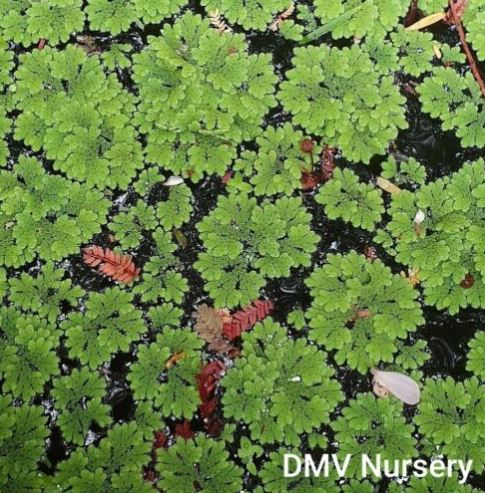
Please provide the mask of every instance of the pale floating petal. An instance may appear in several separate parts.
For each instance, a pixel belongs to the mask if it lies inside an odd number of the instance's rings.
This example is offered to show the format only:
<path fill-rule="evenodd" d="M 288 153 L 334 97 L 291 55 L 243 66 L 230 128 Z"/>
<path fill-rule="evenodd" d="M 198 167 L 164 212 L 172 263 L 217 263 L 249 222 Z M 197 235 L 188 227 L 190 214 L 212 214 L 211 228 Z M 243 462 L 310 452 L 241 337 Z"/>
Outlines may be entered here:
<path fill-rule="evenodd" d="M 419 209 L 415 216 L 414 221 L 414 223 L 418 225 L 422 223 L 426 218 L 426 213 Z"/>
<path fill-rule="evenodd" d="M 184 183 L 184 179 L 182 177 L 176 176 L 171 176 L 171 177 L 167 179 L 168 180 L 164 182 L 163 185 L 168 187 L 171 186 L 176 186 L 181 184 Z"/>
<path fill-rule="evenodd" d="M 397 398 L 406 404 L 411 405 L 415 405 L 419 403 L 420 399 L 420 389 L 417 383 L 409 377 L 403 374 L 395 372 L 383 371 L 376 369 L 372 369 L 371 372 L 374 377 L 374 382 L 388 391 Z"/>

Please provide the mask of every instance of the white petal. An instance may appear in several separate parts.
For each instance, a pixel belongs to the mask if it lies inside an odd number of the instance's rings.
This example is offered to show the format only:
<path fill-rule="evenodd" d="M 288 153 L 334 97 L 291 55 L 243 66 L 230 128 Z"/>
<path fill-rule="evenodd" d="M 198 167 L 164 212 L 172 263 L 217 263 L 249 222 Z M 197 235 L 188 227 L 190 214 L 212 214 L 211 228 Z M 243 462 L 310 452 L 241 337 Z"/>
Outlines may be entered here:
<path fill-rule="evenodd" d="M 418 211 L 416 214 L 414 219 L 414 223 L 418 225 L 422 223 L 425 220 L 426 216 L 426 215 L 422 210 L 418 210 Z"/>
<path fill-rule="evenodd" d="M 184 179 L 182 177 L 176 176 L 171 176 L 167 181 L 162 184 L 165 186 L 175 186 L 184 183 Z"/>
<path fill-rule="evenodd" d="M 377 369 L 373 369 L 372 372 L 374 376 L 374 381 L 386 389 L 397 398 L 408 405 L 415 405 L 419 403 L 420 399 L 420 390 L 418 384 L 411 378 L 403 374 L 395 372 L 382 371 Z"/>

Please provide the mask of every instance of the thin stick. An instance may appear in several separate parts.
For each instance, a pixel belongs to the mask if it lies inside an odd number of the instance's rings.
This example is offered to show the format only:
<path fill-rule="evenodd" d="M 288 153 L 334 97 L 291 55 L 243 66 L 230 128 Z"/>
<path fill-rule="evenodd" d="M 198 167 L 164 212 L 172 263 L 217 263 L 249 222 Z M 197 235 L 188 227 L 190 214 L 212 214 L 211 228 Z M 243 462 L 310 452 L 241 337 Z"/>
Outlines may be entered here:
<path fill-rule="evenodd" d="M 482 93 L 483 97 L 485 97 L 485 84 L 478 68 L 476 62 L 472 53 L 466 41 L 466 36 L 461 22 L 457 13 L 455 9 L 455 5 L 454 0 L 449 0 L 450 8 L 453 16 L 453 20 L 458 32 L 471 69 L 474 76 L 479 86 Z"/>

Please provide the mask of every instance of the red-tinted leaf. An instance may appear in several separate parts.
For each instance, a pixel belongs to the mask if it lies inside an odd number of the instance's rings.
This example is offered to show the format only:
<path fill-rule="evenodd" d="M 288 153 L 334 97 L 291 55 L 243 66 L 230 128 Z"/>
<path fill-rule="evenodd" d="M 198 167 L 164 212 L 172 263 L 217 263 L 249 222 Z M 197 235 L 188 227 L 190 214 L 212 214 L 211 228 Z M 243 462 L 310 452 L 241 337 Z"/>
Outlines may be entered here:
<path fill-rule="evenodd" d="M 166 434 L 158 430 L 155 434 L 153 442 L 153 446 L 156 448 L 161 448 L 165 447 L 168 441 L 168 438 Z"/>
<path fill-rule="evenodd" d="M 302 176 L 301 181 L 302 190 L 306 191 L 307 190 L 311 190 L 315 188 L 320 182 L 321 184 L 321 177 L 316 173 L 312 172 L 310 173 L 304 172 Z"/>
<path fill-rule="evenodd" d="M 215 412 L 216 411 L 219 404 L 219 400 L 216 396 L 211 399 L 206 401 L 199 405 L 199 410 L 200 414 L 203 419 L 209 419 Z"/>
<path fill-rule="evenodd" d="M 224 426 L 224 422 L 223 420 L 218 418 L 213 418 L 215 419 L 212 419 L 207 423 L 206 428 L 207 432 L 210 436 L 215 437 L 219 436 Z"/>
<path fill-rule="evenodd" d="M 246 331 L 270 314 L 274 307 L 273 303 L 269 301 L 256 300 L 249 306 L 233 314 L 231 322 L 225 323 L 223 327 L 223 333 L 227 339 L 232 340 L 240 336 L 242 331 Z"/>
<path fill-rule="evenodd" d="M 174 431 L 175 436 L 180 437 L 186 440 L 191 439 L 195 434 L 192 429 L 189 421 L 185 420 L 185 421 L 181 423 L 177 423 L 175 426 L 175 433 Z"/>
<path fill-rule="evenodd" d="M 100 272 L 116 281 L 124 283 L 128 283 L 134 280 L 140 274 L 140 269 L 136 267 L 130 255 L 126 255 L 114 252 L 108 248 L 104 249 L 101 247 L 95 245 L 84 248 L 84 254 L 83 261 L 89 266 L 95 268 L 97 267 Z"/>
<path fill-rule="evenodd" d="M 324 182 L 330 180 L 333 176 L 334 171 L 336 166 L 335 163 L 335 149 L 326 145 L 322 153 L 321 164 L 322 178 Z"/>

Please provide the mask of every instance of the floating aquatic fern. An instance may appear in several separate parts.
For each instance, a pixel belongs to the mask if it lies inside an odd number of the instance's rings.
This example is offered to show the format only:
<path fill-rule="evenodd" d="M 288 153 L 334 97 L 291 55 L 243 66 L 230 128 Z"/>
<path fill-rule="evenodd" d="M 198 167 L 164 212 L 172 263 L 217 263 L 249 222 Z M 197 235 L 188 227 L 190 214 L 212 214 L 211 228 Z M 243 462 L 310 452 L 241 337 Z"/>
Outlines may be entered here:
<path fill-rule="evenodd" d="M 363 49 L 354 44 L 351 48 L 340 49 L 323 45 L 294 49 L 293 68 L 286 73 L 286 79 L 281 85 L 279 96 L 285 110 L 292 114 L 294 123 L 300 125 L 308 132 L 323 138 L 327 144 L 341 149 L 344 156 L 350 160 L 368 162 L 373 155 L 383 153 L 391 140 L 397 136 L 398 130 L 407 127 L 404 111 L 404 97 L 400 95 L 391 76 L 380 76 L 369 56 Z"/>
<path fill-rule="evenodd" d="M 59 260 L 77 251 L 80 244 L 99 231 L 107 213 L 108 202 L 98 190 L 89 188 L 86 184 L 75 183 L 60 176 L 48 174 L 36 158 L 20 156 L 18 163 L 14 165 L 12 171 L 0 170 L 0 200 L 2 204 L 0 212 L 0 222 L 2 226 L 0 236 L 0 263 L 7 266 L 19 266 L 34 259 L 36 255 L 45 260 Z"/>
<path fill-rule="evenodd" d="M 16 73 L 16 90 L 14 94 L 14 101 L 20 114 L 16 117 L 15 136 L 37 151 L 44 150 L 48 159 L 53 160 L 54 169 L 62 171 L 70 178 L 86 182 L 90 185 L 126 188 L 137 170 L 142 166 L 142 153 L 135 129 L 131 123 L 134 106 L 134 97 L 122 88 L 115 75 L 106 76 L 98 58 L 87 56 L 82 49 L 70 45 L 63 51 L 52 49 L 48 47 L 20 56 L 20 66 Z"/>
<path fill-rule="evenodd" d="M 272 278 L 289 276 L 292 267 L 309 266 L 311 253 L 315 251 L 318 238 L 310 229 L 310 217 L 303 207 L 300 199 L 285 197 L 277 200 L 273 203 L 265 202 L 261 205 L 244 193 L 233 193 L 228 196 L 220 198 L 216 209 L 203 219 L 197 226 L 206 251 L 200 254 L 195 266 L 200 272 L 206 283 L 206 289 L 218 307 L 234 307 L 238 305 L 246 306 L 259 296 L 259 290 L 264 286 L 266 278 Z"/>
<path fill-rule="evenodd" d="M 344 255 L 328 255 L 326 264 L 316 270 L 306 281 L 313 299 L 312 305 L 308 312 L 310 331 L 309 337 L 319 343 L 328 350 L 336 350 L 335 359 L 339 365 L 346 363 L 351 367 L 365 373 L 380 362 L 392 362 L 398 348 L 398 342 L 406 339 L 409 332 L 413 332 L 424 320 L 419 304 L 416 300 L 418 293 L 406 280 L 397 275 L 392 274 L 391 270 L 379 260 L 371 261 L 354 252 Z"/>
<path fill-rule="evenodd" d="M 173 26 L 165 25 L 161 37 L 149 37 L 149 46 L 134 58 L 134 79 L 139 88 L 140 98 L 136 120 L 142 133 L 147 134 L 148 143 L 146 151 L 148 160 L 174 172 L 197 179 L 206 174 L 224 174 L 226 168 L 237 153 L 237 147 L 242 141 L 254 138 L 259 132 L 259 126 L 268 109 L 275 105 L 274 90 L 275 77 L 268 54 L 249 55 L 244 35 L 228 33 L 221 34 L 209 27 L 209 21 L 189 13 L 178 19 Z"/>

